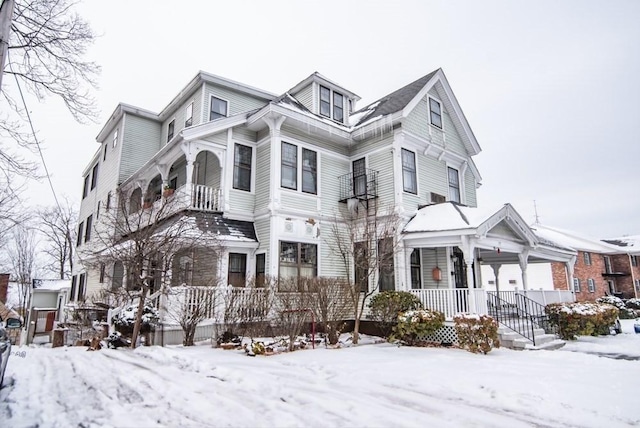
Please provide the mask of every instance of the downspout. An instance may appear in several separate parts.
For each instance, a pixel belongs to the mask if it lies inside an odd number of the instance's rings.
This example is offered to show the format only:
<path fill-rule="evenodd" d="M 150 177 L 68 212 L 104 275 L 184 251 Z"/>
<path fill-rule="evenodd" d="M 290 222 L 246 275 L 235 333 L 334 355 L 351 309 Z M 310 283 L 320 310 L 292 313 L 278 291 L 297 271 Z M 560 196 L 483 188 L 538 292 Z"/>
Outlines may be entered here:
<path fill-rule="evenodd" d="M 636 286 L 636 282 L 634 272 L 634 267 L 632 263 L 631 254 L 627 253 L 629 261 L 630 270 L 631 270 L 632 287 L 634 291 L 634 295 L 637 300 L 638 297 L 638 291 Z"/>

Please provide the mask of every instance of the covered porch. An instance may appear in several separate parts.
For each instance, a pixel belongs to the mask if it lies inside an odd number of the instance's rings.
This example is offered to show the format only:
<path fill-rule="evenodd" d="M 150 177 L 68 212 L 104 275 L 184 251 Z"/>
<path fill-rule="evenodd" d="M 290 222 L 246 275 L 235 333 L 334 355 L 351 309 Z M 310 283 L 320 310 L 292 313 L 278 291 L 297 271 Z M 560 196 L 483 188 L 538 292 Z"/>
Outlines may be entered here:
<path fill-rule="evenodd" d="M 399 269 L 407 275 L 402 280 L 405 289 L 420 298 L 425 307 L 442 311 L 449 320 L 457 313 L 466 312 L 482 314 L 489 314 L 495 301 L 512 301 L 516 296 L 506 295 L 499 287 L 498 274 L 501 266 L 514 263 L 520 267 L 523 289 L 516 293 L 541 305 L 559 301 L 573 301 L 574 297 L 570 290 L 531 290 L 526 268 L 532 263 L 558 261 L 571 265 L 576 256 L 574 251 L 542 239 L 537 236 L 510 204 L 506 204 L 496 209 L 483 210 L 459 205 L 450 201 L 421 208 L 405 227 L 402 234 L 402 259 L 405 269 Z M 490 265 L 495 275 L 496 292 L 482 288 L 481 265 Z M 537 289 L 539 284 L 532 284 Z"/>

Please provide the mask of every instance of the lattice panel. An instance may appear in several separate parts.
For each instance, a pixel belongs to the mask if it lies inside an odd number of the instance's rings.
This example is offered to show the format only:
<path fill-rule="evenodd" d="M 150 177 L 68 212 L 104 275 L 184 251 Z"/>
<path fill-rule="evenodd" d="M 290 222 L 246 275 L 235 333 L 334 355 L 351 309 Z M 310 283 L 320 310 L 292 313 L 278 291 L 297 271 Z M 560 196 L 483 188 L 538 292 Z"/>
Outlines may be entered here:
<path fill-rule="evenodd" d="M 419 339 L 427 342 L 440 343 L 447 343 L 458 344 L 457 335 L 455 329 L 453 325 L 445 325 L 433 334 L 419 337 Z"/>

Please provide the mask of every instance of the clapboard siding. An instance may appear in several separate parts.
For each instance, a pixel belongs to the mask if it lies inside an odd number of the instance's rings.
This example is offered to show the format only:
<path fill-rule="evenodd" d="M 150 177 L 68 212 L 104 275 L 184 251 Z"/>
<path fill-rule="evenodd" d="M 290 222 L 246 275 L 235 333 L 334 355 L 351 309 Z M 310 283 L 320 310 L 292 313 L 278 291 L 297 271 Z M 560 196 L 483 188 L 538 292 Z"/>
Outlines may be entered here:
<path fill-rule="evenodd" d="M 394 191 L 394 174 L 392 154 L 391 151 L 384 150 L 373 153 L 368 156 L 368 167 L 374 170 L 378 171 L 378 206 L 382 208 L 387 207 L 395 202 Z"/>
<path fill-rule="evenodd" d="M 259 244 L 256 254 L 261 253 L 265 253 L 266 275 L 271 275 L 270 268 L 270 242 L 271 238 L 270 221 L 270 217 L 267 217 L 256 220 L 254 224 Z"/>
<path fill-rule="evenodd" d="M 295 140 L 290 142 L 295 144 L 295 141 L 303 142 L 307 145 L 332 151 L 339 154 L 346 155 L 348 154 L 348 148 L 346 144 L 339 144 L 308 133 L 303 130 L 297 129 L 287 125 L 285 123 L 281 129 L 281 140 L 287 142 L 287 136 Z"/>
<path fill-rule="evenodd" d="M 228 116 L 232 116 L 241 113 L 246 112 L 263 107 L 267 104 L 267 100 L 257 98 L 219 86 L 208 83 L 205 88 L 204 104 L 202 114 L 203 114 L 202 119 L 203 123 L 209 121 L 211 96 L 213 96 L 228 101 Z"/>
<path fill-rule="evenodd" d="M 350 154 L 353 159 L 364 156 L 370 152 L 377 150 L 382 149 L 388 146 L 390 149 L 393 142 L 393 133 L 389 132 L 382 135 L 377 135 L 357 143 L 353 146 Z"/>
<path fill-rule="evenodd" d="M 257 140 L 257 133 L 246 128 L 242 127 L 237 127 L 233 129 L 233 138 L 236 139 L 243 141 L 252 142 L 256 142 Z"/>
<path fill-rule="evenodd" d="M 334 222 L 323 222 L 321 226 L 323 241 L 319 248 L 321 260 L 322 260 L 320 276 L 331 277 L 336 277 L 347 278 L 347 270 L 344 264 L 344 261 L 336 250 L 336 233 L 341 232 L 345 233 L 346 228 L 334 228 Z M 344 240 L 349 239 L 344 234 L 341 238 Z"/>
<path fill-rule="evenodd" d="M 475 179 L 472 172 L 468 168 L 465 173 L 464 182 L 465 180 L 465 185 L 466 205 L 473 207 L 477 207 L 477 196 L 476 192 Z"/>
<path fill-rule="evenodd" d="M 310 84 L 299 91 L 292 95 L 303 105 L 310 111 L 314 111 L 313 100 L 313 86 L 314 85 Z"/>
<path fill-rule="evenodd" d="M 334 216 L 338 209 L 340 194 L 340 186 L 339 177 L 344 175 L 350 173 L 350 163 L 348 159 L 343 159 L 325 154 L 321 154 L 321 168 L 319 174 L 319 180 L 322 192 L 321 209 L 322 215 L 327 216 Z"/>
<path fill-rule="evenodd" d="M 255 211 L 259 211 L 267 208 L 269 203 L 271 191 L 270 176 L 270 163 L 271 149 L 268 144 L 264 144 L 256 148 L 256 171 L 255 176 L 256 180 L 255 187 Z"/>
<path fill-rule="evenodd" d="M 281 207 L 286 210 L 306 212 L 313 213 L 317 212 L 317 203 L 318 198 L 316 195 L 312 195 L 298 191 L 298 192 L 287 189 L 281 189 Z"/>
<path fill-rule="evenodd" d="M 421 253 L 422 257 L 421 261 L 422 279 L 422 288 L 447 288 L 447 263 L 446 248 L 422 248 Z M 442 280 L 438 282 L 433 279 L 432 270 L 436 267 L 440 267 Z"/>
<path fill-rule="evenodd" d="M 161 126 L 159 122 L 130 114 L 125 114 L 125 126 L 123 134 L 122 143 L 121 165 L 119 177 L 119 182 L 126 180 L 152 157 L 160 148 L 160 136 Z"/>

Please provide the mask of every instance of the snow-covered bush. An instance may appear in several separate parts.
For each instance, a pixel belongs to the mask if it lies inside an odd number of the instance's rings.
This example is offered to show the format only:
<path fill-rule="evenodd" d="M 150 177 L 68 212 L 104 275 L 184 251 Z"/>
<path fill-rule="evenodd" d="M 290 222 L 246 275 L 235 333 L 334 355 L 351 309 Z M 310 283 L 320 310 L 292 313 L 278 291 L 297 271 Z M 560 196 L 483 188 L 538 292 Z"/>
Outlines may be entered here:
<path fill-rule="evenodd" d="M 444 325 L 445 316 L 442 312 L 426 309 L 418 309 L 416 310 L 411 310 L 401 313 L 397 317 L 397 324 L 393 327 L 393 331 L 389 340 L 399 340 L 410 346 L 414 346 L 419 342 L 421 337 L 427 336 L 434 333 Z"/>
<path fill-rule="evenodd" d="M 632 299 L 627 299 L 625 302 L 626 307 L 632 309 L 636 310 L 640 310 L 640 299 L 636 298 L 630 298 Z"/>
<path fill-rule="evenodd" d="M 422 303 L 418 297 L 408 292 L 402 291 L 384 291 L 373 296 L 368 304 L 370 311 L 369 318 L 375 322 L 380 329 L 384 337 L 389 337 L 394 326 L 398 318 L 398 314 L 404 312 L 411 310 L 422 309 Z"/>
<path fill-rule="evenodd" d="M 549 317 L 550 324 L 558 326 L 560 338 L 567 340 L 573 340 L 579 335 L 590 335 L 609 334 L 610 327 L 614 325 L 618 316 L 619 311 L 617 307 L 607 303 L 601 303 L 577 302 L 575 303 L 558 303 L 550 304 L 545 307 L 545 311 Z"/>
<path fill-rule="evenodd" d="M 622 319 L 633 319 L 640 315 L 640 311 L 636 311 L 636 309 L 631 306 L 628 306 L 629 300 L 639 300 L 637 299 L 630 299 L 626 301 L 626 302 L 619 298 L 611 295 L 607 295 L 597 299 L 596 300 L 597 303 L 603 303 L 608 304 L 614 306 L 620 311 L 618 316 Z"/>
<path fill-rule="evenodd" d="M 125 332 L 129 332 L 133 327 L 135 323 L 137 311 L 137 304 L 132 304 L 127 306 L 112 318 L 112 321 L 118 330 Z M 156 324 L 159 318 L 157 309 L 148 305 L 144 305 L 141 321 L 141 332 L 149 331 L 152 325 Z"/>
<path fill-rule="evenodd" d="M 455 328 L 458 339 L 459 346 L 473 353 L 477 353 L 481 352 L 485 355 L 494 348 L 500 347 L 498 332 L 498 324 L 491 316 L 474 314 L 458 314 L 454 316 Z"/>

